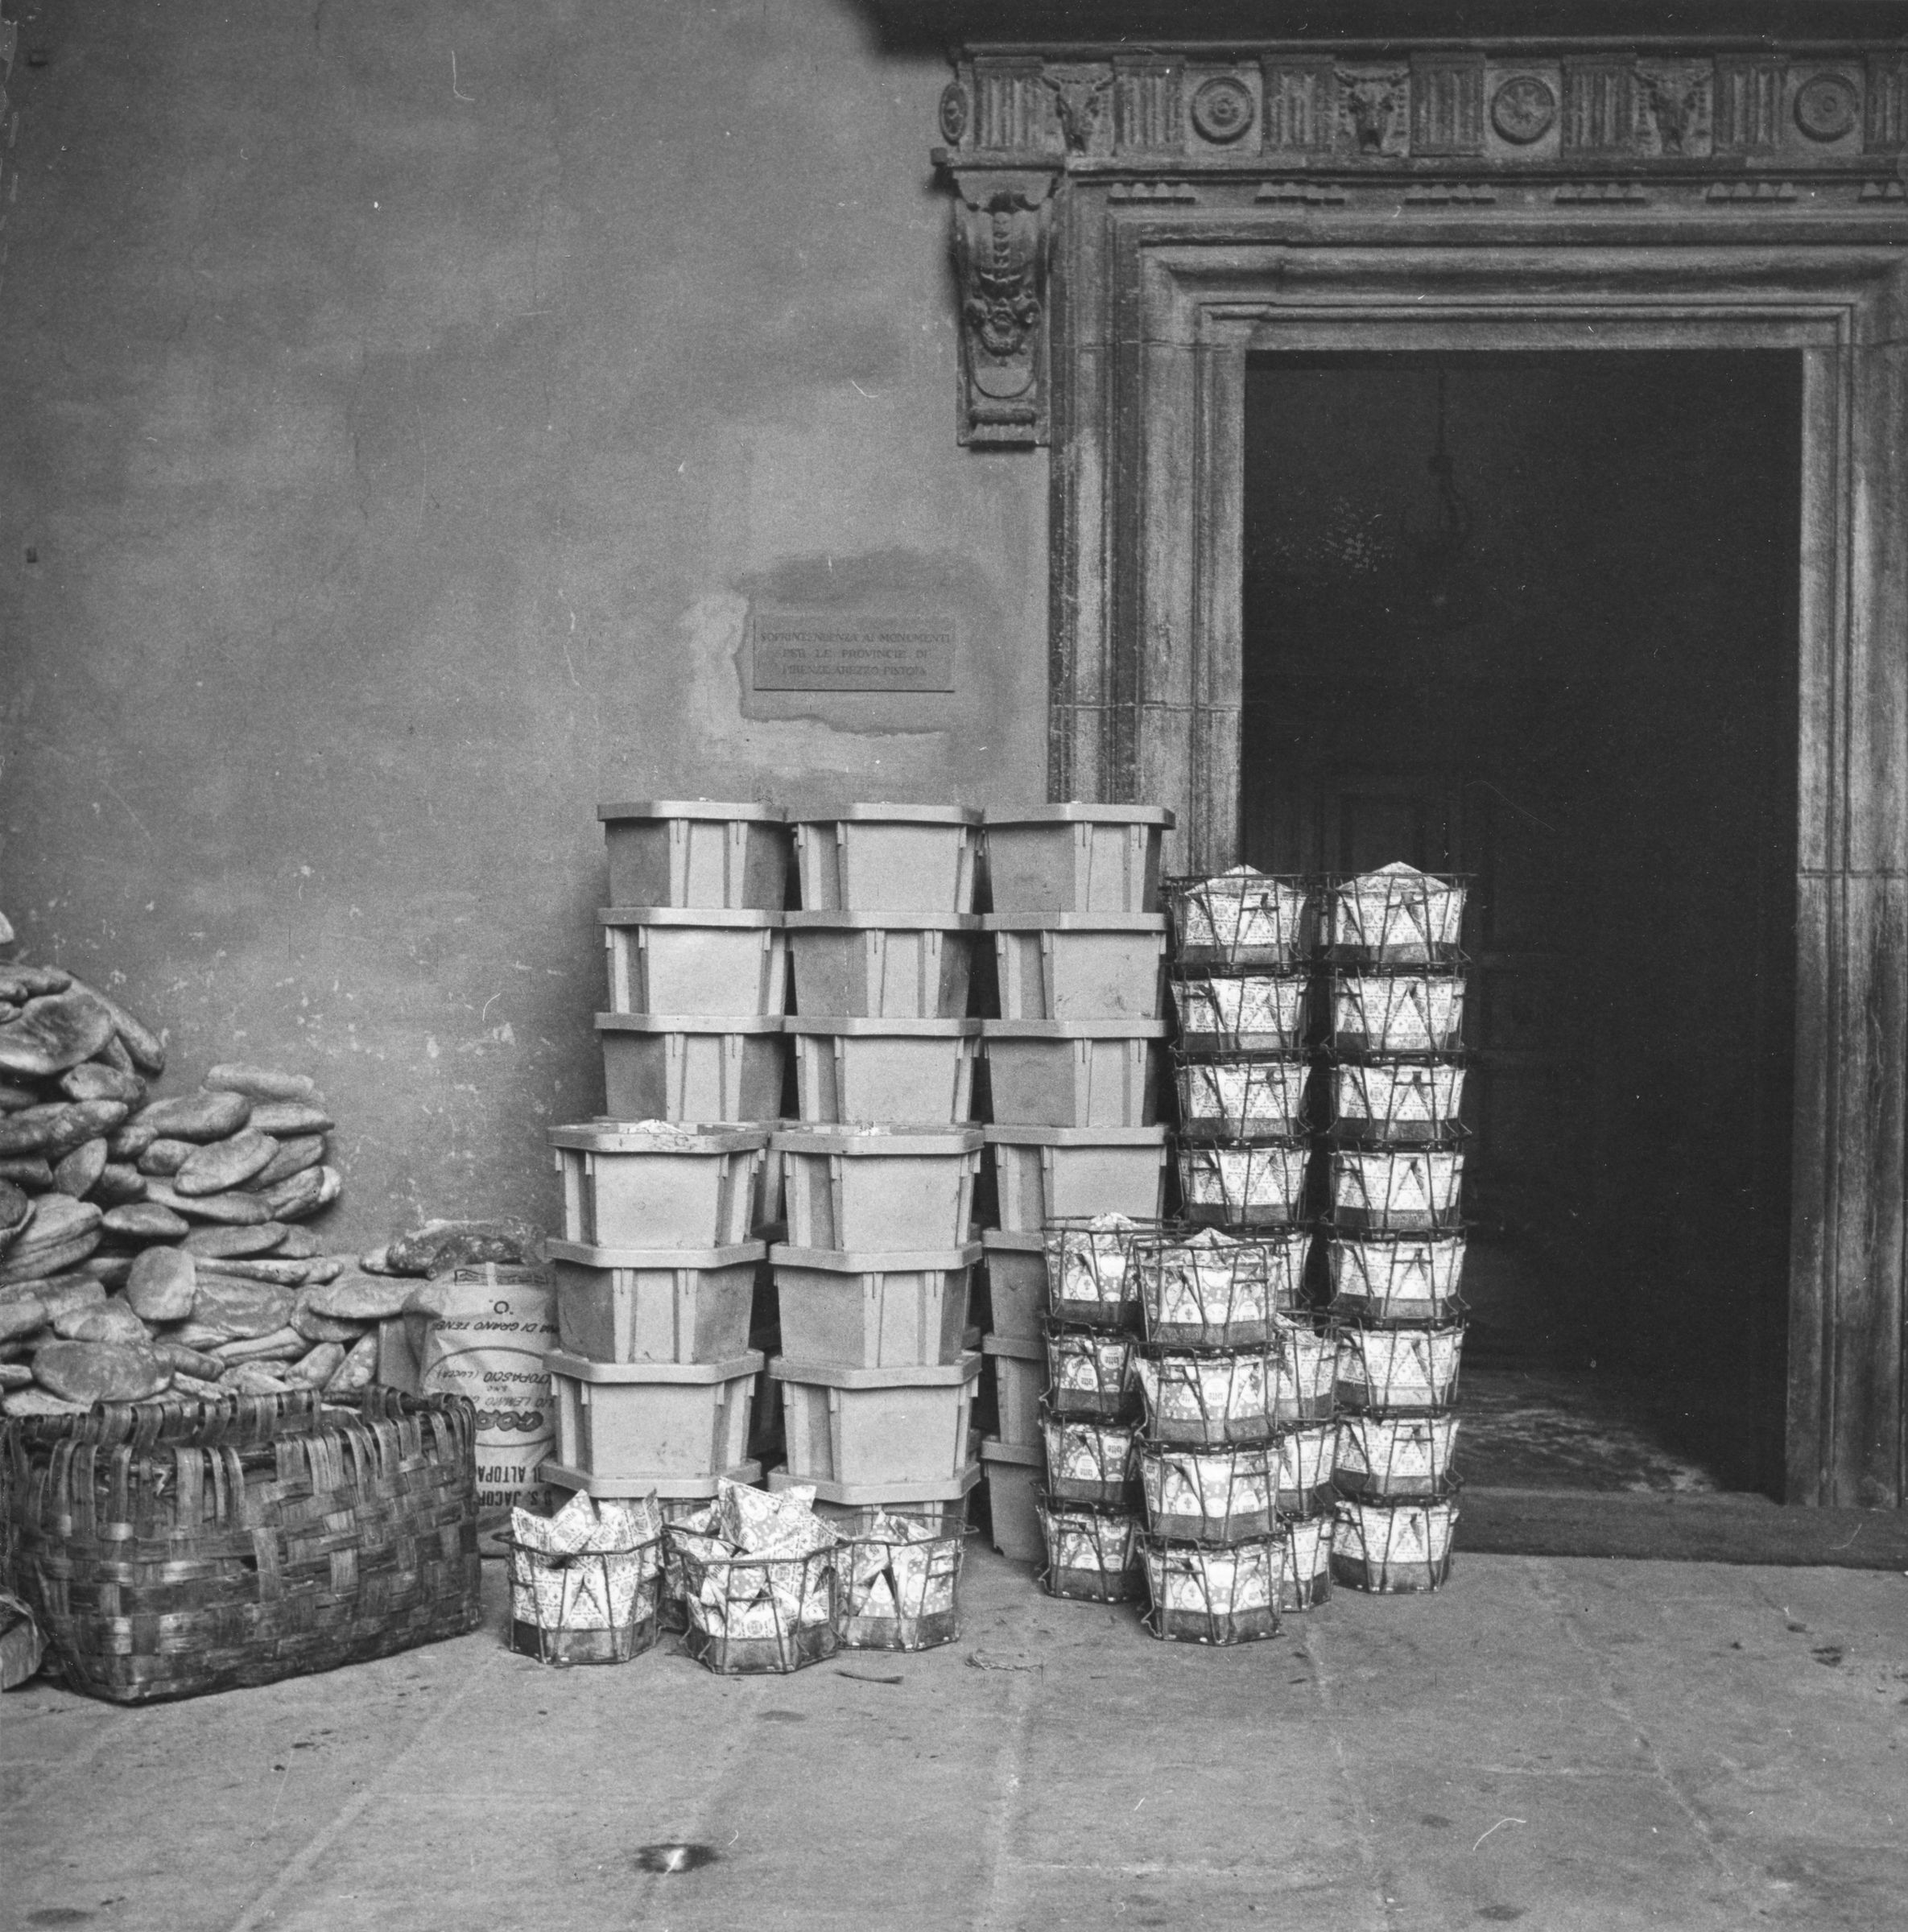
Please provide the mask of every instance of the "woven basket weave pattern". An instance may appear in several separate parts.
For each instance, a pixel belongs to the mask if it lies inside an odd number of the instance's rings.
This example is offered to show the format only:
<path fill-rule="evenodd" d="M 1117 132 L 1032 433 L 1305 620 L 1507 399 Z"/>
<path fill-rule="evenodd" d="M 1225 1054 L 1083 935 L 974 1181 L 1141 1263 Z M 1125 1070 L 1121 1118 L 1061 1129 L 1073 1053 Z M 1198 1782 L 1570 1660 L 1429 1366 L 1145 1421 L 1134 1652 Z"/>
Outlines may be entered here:
<path fill-rule="evenodd" d="M 9 1567 L 16 1587 L 35 1608 L 72 1687 L 119 1703 L 147 1702 L 267 1682 L 386 1654 L 473 1629 L 480 1617 L 473 1410 L 462 1397 L 419 1399 L 373 1389 L 353 1412 L 305 1395 L 97 1408 L 85 1417 L 6 1424 L 4 1465 Z"/>

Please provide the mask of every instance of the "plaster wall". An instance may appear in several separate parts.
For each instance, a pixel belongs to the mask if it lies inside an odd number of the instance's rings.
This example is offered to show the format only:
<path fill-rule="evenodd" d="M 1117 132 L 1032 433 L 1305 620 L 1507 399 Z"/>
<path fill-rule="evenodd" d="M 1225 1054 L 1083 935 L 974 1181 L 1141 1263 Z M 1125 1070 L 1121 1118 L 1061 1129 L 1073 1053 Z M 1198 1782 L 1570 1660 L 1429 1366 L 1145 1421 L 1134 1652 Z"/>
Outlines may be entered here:
<path fill-rule="evenodd" d="M 675 795 L 1035 802 L 1044 782 L 1046 464 L 956 448 L 946 213 L 925 162 L 944 72 L 931 57 L 884 56 L 849 0 L 317 0 L 317 5 L 21 0 L 18 144 L 1 154 L 0 377 L 0 901 L 29 952 L 97 976 L 170 1033 L 179 1077 L 229 1056 L 281 1063 L 316 1075 L 337 1116 L 347 1192 L 331 1224 L 345 1242 L 373 1240 L 420 1212 L 553 1212 L 543 1129 L 601 1107 L 600 799 Z M 874 607 L 900 599 L 958 613 L 963 636 L 953 695 L 899 698 L 750 694 L 743 646 L 750 599 Z"/>

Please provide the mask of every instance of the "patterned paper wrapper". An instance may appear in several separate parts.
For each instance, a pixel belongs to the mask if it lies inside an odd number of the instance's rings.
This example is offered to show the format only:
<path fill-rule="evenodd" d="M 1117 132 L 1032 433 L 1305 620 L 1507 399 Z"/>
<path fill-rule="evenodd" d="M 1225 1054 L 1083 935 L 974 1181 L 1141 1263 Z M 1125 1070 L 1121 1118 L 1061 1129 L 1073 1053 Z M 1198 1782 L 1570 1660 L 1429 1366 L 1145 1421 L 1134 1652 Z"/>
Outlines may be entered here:
<path fill-rule="evenodd" d="M 1298 1049 L 1303 1042 L 1309 976 L 1302 972 L 1230 975 L 1211 978 L 1179 979 L 1174 982 L 1174 994 L 1183 1034 L 1193 1041 L 1204 1037 L 1249 1036 L 1265 1039 L 1269 1045 Z"/>
<path fill-rule="evenodd" d="M 1343 1063 L 1333 1070 L 1335 1116 L 1341 1129 L 1375 1133 L 1414 1133 L 1425 1136 L 1446 1132 L 1457 1122 L 1463 1094 L 1464 1069 L 1453 1062 Z"/>
<path fill-rule="evenodd" d="M 1291 1134 L 1302 1131 L 1310 1072 L 1309 1063 L 1298 1057 L 1260 1059 L 1191 1060 L 1181 1063 L 1177 1075 L 1181 1121 L 1187 1130 L 1223 1133 L 1239 1138 Z"/>
<path fill-rule="evenodd" d="M 1410 1415 L 1348 1415 L 1339 1418 L 1336 1468 L 1344 1487 L 1376 1496 L 1436 1495 L 1450 1482 L 1460 1418 L 1452 1413 Z"/>
<path fill-rule="evenodd" d="M 1308 1148 L 1302 1142 L 1227 1146 L 1183 1144 L 1179 1150 L 1179 1173 L 1189 1208 L 1224 1211 L 1229 1219 L 1257 1215 L 1293 1219 L 1303 1207 L 1309 1159 Z"/>
<path fill-rule="evenodd" d="M 1340 1049 L 1381 1055 L 1410 1055 L 1453 1052 L 1460 1046 L 1467 982 L 1462 972 L 1340 973 L 1334 980 L 1332 1032 Z"/>
<path fill-rule="evenodd" d="M 1066 1319 L 1118 1323 L 1131 1300 L 1130 1245 L 1136 1223 L 1125 1215 L 1105 1214 L 1079 1222 L 1049 1225 L 1043 1232 L 1043 1245 L 1047 1260 L 1050 1303 L 1055 1314 Z"/>
<path fill-rule="evenodd" d="M 1463 1151 L 1453 1148 L 1335 1149 L 1330 1158 L 1334 1215 L 1375 1229 L 1396 1228 L 1403 1231 L 1439 1228 L 1454 1224 L 1457 1218 L 1464 1161 Z"/>
<path fill-rule="evenodd" d="M 1369 1240 L 1335 1236 L 1328 1245 L 1329 1272 L 1335 1298 L 1376 1319 L 1398 1316 L 1434 1319 L 1455 1301 L 1462 1275 L 1467 1239 L 1461 1232 Z"/>
<path fill-rule="evenodd" d="M 1296 1305 L 1300 1297 L 1311 1236 L 1299 1228 L 1253 1240 L 1241 1240 L 1207 1228 L 1183 1240 L 1140 1246 L 1134 1255 L 1146 1331 L 1182 1331 L 1169 1337 L 1203 1346 L 1246 1345 L 1265 1336 L 1278 1314 Z"/>
<path fill-rule="evenodd" d="M 1148 1544 L 1145 1554 L 1149 1588 L 1156 1608 L 1229 1616 L 1245 1611 L 1277 1608 L 1282 1562 L 1279 1541 L 1268 1537 L 1227 1547 Z"/>
<path fill-rule="evenodd" d="M 1466 892 L 1462 884 L 1427 874 L 1400 862 L 1347 881 L 1332 891 L 1328 913 L 1328 943 L 1336 948 L 1355 951 L 1377 959 L 1406 960 L 1439 956 L 1459 945 Z"/>
<path fill-rule="evenodd" d="M 1425 1410 L 1445 1406 L 1455 1395 L 1464 1332 L 1462 1324 L 1440 1329 L 1347 1329 L 1339 1337 L 1336 1376 L 1338 1400 L 1361 1409 Z"/>
<path fill-rule="evenodd" d="M 1187 956 L 1212 954 L 1232 958 L 1257 952 L 1271 952 L 1290 958 L 1303 946 L 1307 895 L 1303 886 L 1243 866 L 1189 884 L 1172 894 L 1179 951 Z"/>

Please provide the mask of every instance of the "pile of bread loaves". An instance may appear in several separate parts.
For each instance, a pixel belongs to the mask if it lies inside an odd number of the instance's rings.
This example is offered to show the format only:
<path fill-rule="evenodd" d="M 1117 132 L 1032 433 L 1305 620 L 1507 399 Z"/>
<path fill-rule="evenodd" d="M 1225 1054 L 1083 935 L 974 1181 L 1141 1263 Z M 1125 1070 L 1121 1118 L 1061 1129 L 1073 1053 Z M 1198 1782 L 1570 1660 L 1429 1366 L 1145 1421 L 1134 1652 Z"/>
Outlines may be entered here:
<path fill-rule="evenodd" d="M 334 1394 L 360 1389 L 374 1378 L 378 1319 L 397 1312 L 402 1285 L 365 1274 L 349 1257 L 328 1256 L 304 1222 L 338 1198 L 341 1179 L 326 1158 L 332 1122 L 308 1077 L 242 1063 L 213 1067 L 196 1091 L 156 1098 L 149 1089 L 165 1068 L 165 1042 L 120 1003 L 61 969 L 0 959 L 0 1412 L 14 1415 L 77 1413 L 93 1404 L 317 1388 Z"/>

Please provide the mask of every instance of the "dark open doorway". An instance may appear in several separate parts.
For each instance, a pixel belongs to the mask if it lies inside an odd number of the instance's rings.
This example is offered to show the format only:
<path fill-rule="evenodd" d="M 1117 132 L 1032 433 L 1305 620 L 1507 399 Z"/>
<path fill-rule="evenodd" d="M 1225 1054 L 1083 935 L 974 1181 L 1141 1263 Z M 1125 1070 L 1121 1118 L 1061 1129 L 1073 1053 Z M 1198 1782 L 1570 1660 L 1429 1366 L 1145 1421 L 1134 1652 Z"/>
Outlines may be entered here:
<path fill-rule="evenodd" d="M 1472 873 L 1468 1208 L 1473 1221 L 1465 1473 L 1474 1484 L 1779 1490 L 1782 1463 L 1794 1037 L 1801 358 L 1785 353 L 1573 353 L 1264 356 L 1249 365 L 1246 404 L 1241 856 L 1268 871 L 1349 872 L 1395 860 Z"/>

